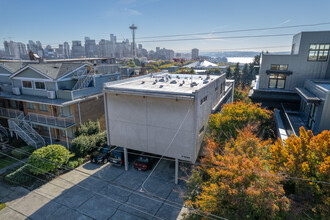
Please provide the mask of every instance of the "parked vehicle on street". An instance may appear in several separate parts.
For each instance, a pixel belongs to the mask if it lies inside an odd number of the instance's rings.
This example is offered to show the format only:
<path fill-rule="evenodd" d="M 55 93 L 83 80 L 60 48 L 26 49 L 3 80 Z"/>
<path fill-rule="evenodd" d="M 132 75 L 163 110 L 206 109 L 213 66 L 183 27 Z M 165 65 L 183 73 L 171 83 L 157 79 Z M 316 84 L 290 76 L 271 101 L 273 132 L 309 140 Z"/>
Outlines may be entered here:
<path fill-rule="evenodd" d="M 110 158 L 110 147 L 107 145 L 106 145 L 99 147 L 97 150 L 92 153 L 90 158 L 91 162 L 96 163 L 104 163 L 104 164 L 108 162 Z"/>
<path fill-rule="evenodd" d="M 111 150 L 109 160 L 111 164 L 115 165 L 120 166 L 124 165 L 124 149 L 121 147 L 115 147 Z"/>
<path fill-rule="evenodd" d="M 155 158 L 151 157 L 147 155 L 141 155 L 143 156 L 139 156 L 137 160 L 136 160 L 134 164 L 134 168 L 140 170 L 145 171 L 151 169 L 152 169 L 153 165 L 155 161 Z"/>

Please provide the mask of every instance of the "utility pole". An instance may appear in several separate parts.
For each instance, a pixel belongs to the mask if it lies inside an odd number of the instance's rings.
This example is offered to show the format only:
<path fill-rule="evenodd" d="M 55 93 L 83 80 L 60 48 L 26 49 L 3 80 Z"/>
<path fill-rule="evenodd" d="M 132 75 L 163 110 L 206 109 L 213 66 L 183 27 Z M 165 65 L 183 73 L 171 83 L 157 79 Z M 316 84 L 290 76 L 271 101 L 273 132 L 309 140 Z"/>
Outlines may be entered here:
<path fill-rule="evenodd" d="M 130 28 L 132 32 L 132 37 L 133 41 L 132 50 L 133 58 L 135 61 L 136 55 L 135 40 L 135 30 L 137 29 L 137 25 L 136 27 L 133 23 L 129 28 Z"/>

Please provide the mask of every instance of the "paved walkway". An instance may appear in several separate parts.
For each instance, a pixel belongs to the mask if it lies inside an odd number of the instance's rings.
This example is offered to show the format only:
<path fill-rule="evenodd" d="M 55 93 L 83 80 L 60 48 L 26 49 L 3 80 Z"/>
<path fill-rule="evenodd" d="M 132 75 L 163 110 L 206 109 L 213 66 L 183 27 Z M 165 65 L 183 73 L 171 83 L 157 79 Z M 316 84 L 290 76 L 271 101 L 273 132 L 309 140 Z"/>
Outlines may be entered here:
<path fill-rule="evenodd" d="M 141 193 L 141 186 L 150 171 L 145 172 L 137 171 L 131 165 L 128 171 L 125 171 L 123 167 L 115 167 L 108 164 L 103 166 L 87 163 L 74 170 L 59 177 L 30 192 L 23 188 L 16 190 L 7 187 L 8 192 L 4 188 L 0 190 L 8 199 L 7 207 L 0 211 L 0 219 L 70 219 L 177 219 L 181 211 L 183 202 L 180 195 L 184 187 L 182 183 L 178 185 L 174 185 L 174 169 L 169 167 L 172 162 L 166 161 L 162 161 L 153 174 L 146 183 L 144 188 Z M 154 196 L 146 196 L 145 191 L 151 192 Z M 165 202 L 155 197 L 161 197 L 166 199 Z"/>

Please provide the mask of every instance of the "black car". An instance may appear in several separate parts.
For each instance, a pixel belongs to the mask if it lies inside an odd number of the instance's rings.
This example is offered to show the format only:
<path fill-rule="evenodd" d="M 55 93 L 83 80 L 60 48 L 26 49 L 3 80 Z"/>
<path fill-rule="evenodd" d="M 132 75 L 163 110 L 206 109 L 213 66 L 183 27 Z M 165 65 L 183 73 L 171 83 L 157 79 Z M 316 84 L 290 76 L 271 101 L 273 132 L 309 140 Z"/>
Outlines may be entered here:
<path fill-rule="evenodd" d="M 104 163 L 104 164 L 108 162 L 110 157 L 110 147 L 108 146 L 104 146 L 100 147 L 95 151 L 92 153 L 90 158 L 91 160 L 91 162 L 96 163 Z"/>
<path fill-rule="evenodd" d="M 113 147 L 115 148 L 111 151 L 109 159 L 110 163 L 115 165 L 120 166 L 124 165 L 124 153 L 123 153 L 124 151 L 122 147 Z"/>

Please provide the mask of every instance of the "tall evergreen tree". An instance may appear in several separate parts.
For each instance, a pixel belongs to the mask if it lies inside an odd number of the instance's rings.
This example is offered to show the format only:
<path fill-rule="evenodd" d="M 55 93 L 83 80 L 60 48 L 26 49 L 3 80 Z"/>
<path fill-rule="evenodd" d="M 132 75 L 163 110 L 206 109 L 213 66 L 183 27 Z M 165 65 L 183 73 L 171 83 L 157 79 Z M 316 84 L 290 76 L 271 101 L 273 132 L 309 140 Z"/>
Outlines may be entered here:
<path fill-rule="evenodd" d="M 228 68 L 226 70 L 226 77 L 227 79 L 232 78 L 232 72 L 230 66 L 228 66 Z"/>
<path fill-rule="evenodd" d="M 242 87 L 245 87 L 243 86 L 249 83 L 249 73 L 248 64 L 244 64 L 244 66 L 242 72 Z"/>
<path fill-rule="evenodd" d="M 241 80 L 240 73 L 240 69 L 239 64 L 238 62 L 235 66 L 233 73 L 233 76 L 235 81 L 235 85 L 239 85 L 240 83 L 240 78 Z"/>

